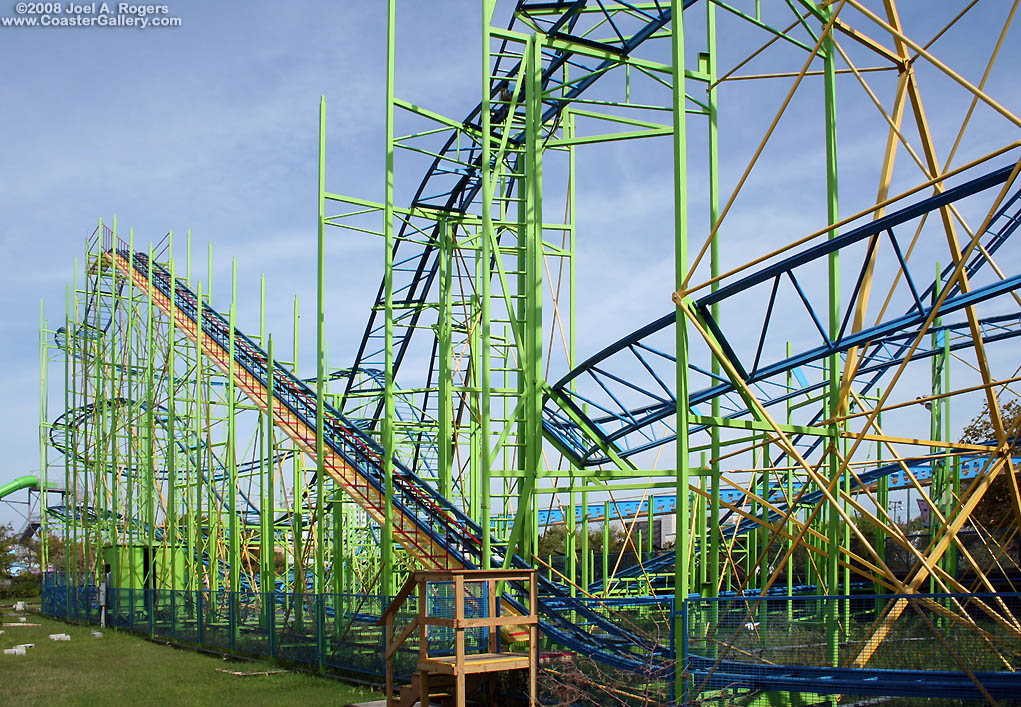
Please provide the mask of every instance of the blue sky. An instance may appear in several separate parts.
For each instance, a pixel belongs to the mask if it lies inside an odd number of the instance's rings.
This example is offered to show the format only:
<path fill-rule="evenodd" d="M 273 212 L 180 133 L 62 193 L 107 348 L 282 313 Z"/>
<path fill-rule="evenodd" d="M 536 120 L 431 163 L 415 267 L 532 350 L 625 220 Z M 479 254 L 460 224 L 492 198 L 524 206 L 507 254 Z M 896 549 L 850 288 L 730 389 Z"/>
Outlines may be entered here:
<path fill-rule="evenodd" d="M 5 177 L 0 196 L 0 291 L 3 376 L 0 441 L 4 451 L 0 482 L 38 469 L 39 300 L 53 328 L 64 319 L 64 289 L 98 219 L 117 217 L 121 232 L 134 227 L 137 242 L 158 238 L 173 228 L 182 246 L 185 229 L 192 229 L 196 267 L 203 268 L 206 243 L 214 243 L 214 302 L 222 303 L 229 286 L 230 258 L 238 258 L 241 327 L 257 324 L 258 276 L 268 275 L 270 328 L 288 332 L 293 294 L 305 302 L 303 336 L 312 339 L 310 309 L 314 296 L 317 120 L 320 94 L 329 100 L 327 189 L 378 200 L 382 193 L 385 2 L 205 2 L 180 0 L 169 3 L 169 14 L 182 17 L 182 27 L 162 29 L 0 29 L 0 173 Z M 580 284 L 595 296 L 579 309 L 579 354 L 589 353 L 669 308 L 671 242 L 662 216 L 669 207 L 668 171 L 615 147 L 594 149 L 580 160 L 579 227 L 588 229 Z M 400 2 L 397 94 L 449 116 L 462 117 L 478 98 L 479 17 L 477 2 Z M 351 355 L 376 287 L 375 274 L 358 266 L 383 257 L 375 242 L 333 242 L 329 266 L 331 354 L 340 365 Z M 779 182 L 802 183 L 793 173 L 822 159 L 816 148 L 794 162 L 777 156 L 773 170 L 751 185 L 732 221 L 735 243 L 756 243 L 742 232 L 768 222 L 789 235 L 819 228 L 824 213 L 799 208 Z M 990 50 L 986 19 L 999 28 L 1005 4 L 985 3 L 946 48 L 976 82 Z M 881 152 L 873 137 L 849 134 L 841 149 L 852 196 L 858 176 L 874 192 L 873 169 Z M 728 150 L 746 155 L 765 129 L 765 119 L 734 109 Z M 1015 78 L 1004 67 L 1017 66 L 1018 42 L 1008 40 L 989 91 L 1011 106 L 1019 104 Z M 774 84 L 745 94 L 767 106 L 760 115 L 771 115 L 787 84 Z M 791 118 L 792 132 L 777 139 L 794 141 L 800 130 L 821 129 L 821 118 L 805 111 Z M 622 213 L 630 214 L 627 227 L 650 235 L 641 245 L 620 242 L 621 230 L 610 224 Z M 990 119 L 990 135 L 977 130 L 976 146 L 987 136 L 992 147 L 1017 138 L 996 134 L 1003 124 Z M 923 37 L 936 20 L 911 7 L 904 21 L 917 20 Z M 845 105 L 849 116 L 872 110 L 860 94 Z M 693 219 L 704 222 L 705 198 L 692 196 Z M 733 183 L 744 162 L 724 165 L 724 183 Z M 0 523 L 16 519 L 0 504 Z M 904 185 L 917 181 L 917 172 L 904 171 Z M 693 157 L 693 175 L 704 174 L 704 167 Z M 937 127 L 945 116 L 935 109 L 931 116 Z M 734 57 L 741 48 L 723 47 Z M 727 37 L 738 45 L 745 35 Z"/>

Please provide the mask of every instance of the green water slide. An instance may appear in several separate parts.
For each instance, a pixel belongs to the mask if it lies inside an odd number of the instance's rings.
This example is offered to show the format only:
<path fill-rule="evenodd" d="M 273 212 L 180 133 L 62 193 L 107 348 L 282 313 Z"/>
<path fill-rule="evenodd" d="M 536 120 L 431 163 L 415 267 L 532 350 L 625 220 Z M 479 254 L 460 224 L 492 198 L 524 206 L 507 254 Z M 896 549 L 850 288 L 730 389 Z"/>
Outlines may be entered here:
<path fill-rule="evenodd" d="M 0 500 L 11 494 L 24 489 L 39 490 L 40 484 L 38 477 L 31 475 L 16 478 L 6 483 L 0 485 Z M 59 490 L 59 486 L 52 482 L 47 482 L 48 489 L 55 490 Z"/>

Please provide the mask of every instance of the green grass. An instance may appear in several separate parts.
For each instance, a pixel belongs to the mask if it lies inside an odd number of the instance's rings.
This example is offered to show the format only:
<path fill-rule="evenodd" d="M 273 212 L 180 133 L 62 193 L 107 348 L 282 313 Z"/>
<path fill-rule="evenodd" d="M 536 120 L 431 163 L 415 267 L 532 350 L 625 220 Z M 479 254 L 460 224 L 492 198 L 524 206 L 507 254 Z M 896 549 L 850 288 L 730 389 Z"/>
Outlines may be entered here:
<path fill-rule="evenodd" d="M 95 639 L 89 634 L 98 627 L 67 624 L 29 612 L 26 622 L 42 624 L 37 627 L 3 627 L 0 648 L 5 649 L 21 643 L 34 643 L 25 656 L 0 655 L 0 704 L 23 705 L 160 705 L 240 704 L 249 707 L 260 705 L 339 705 L 382 698 L 378 692 L 325 678 L 297 673 L 284 673 L 266 676 L 240 677 L 217 672 L 217 668 L 246 672 L 277 669 L 265 663 L 232 661 L 154 643 L 138 637 L 103 628 L 103 638 Z M 5 599 L 3 613 L 5 622 L 17 621 L 16 614 Z M 48 634 L 68 633 L 72 640 L 65 642 L 50 641 Z"/>

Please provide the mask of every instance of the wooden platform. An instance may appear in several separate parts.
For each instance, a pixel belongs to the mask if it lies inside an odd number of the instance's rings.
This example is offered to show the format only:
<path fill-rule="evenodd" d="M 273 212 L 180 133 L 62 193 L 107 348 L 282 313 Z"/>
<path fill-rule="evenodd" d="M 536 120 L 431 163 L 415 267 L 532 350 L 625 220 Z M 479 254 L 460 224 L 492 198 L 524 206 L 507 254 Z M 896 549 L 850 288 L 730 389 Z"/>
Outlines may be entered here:
<path fill-rule="evenodd" d="M 463 674 L 483 673 L 529 668 L 530 657 L 528 653 L 501 652 L 495 653 L 468 654 L 463 657 Z M 457 675 L 456 656 L 430 656 L 426 659 L 418 661 L 418 669 L 438 674 Z"/>

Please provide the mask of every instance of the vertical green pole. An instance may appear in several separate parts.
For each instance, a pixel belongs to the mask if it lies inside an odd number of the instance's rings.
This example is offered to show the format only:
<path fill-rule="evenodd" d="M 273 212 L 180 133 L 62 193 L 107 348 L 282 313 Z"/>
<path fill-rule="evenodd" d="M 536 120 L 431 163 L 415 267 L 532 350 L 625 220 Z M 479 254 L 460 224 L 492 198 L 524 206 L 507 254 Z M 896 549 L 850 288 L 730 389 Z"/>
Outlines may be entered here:
<path fill-rule="evenodd" d="M 220 552 L 221 548 L 220 541 L 221 533 L 220 514 L 217 510 L 218 505 L 213 481 L 214 467 L 214 457 L 211 434 L 207 432 L 206 441 L 206 467 L 210 475 L 206 485 L 206 501 L 209 526 L 206 545 L 209 558 L 208 579 L 210 591 L 217 593 L 221 590 L 220 573 Z M 211 387 L 206 380 L 206 394 L 204 410 L 205 430 L 209 430 L 212 425 L 213 404 Z M 207 301 L 211 301 L 213 254 L 212 242 L 209 242 L 207 253 Z M 232 367 L 228 372 L 228 377 L 232 378 Z M 214 606 L 211 601 L 210 610 Z"/>
<path fill-rule="evenodd" d="M 49 466 L 48 461 L 48 448 L 46 437 L 46 430 L 48 418 L 48 347 L 47 330 L 44 309 L 44 301 L 40 299 L 40 397 L 39 401 L 40 415 L 39 429 L 40 475 L 39 497 L 40 537 L 39 569 L 44 578 L 49 563 L 48 558 L 49 526 L 47 516 L 47 497 Z"/>
<path fill-rule="evenodd" d="M 577 559 L 576 512 L 577 514 L 576 495 L 574 489 L 575 478 L 572 473 L 570 480 L 569 503 L 565 513 L 565 544 L 566 562 L 565 573 L 570 579 L 569 591 L 571 596 L 576 596 L 577 568 L 576 563 Z"/>
<path fill-rule="evenodd" d="M 708 503 L 701 494 L 694 496 L 693 512 L 695 523 L 694 533 L 697 540 L 694 556 L 694 561 L 697 566 L 693 574 L 694 591 L 703 596 L 708 579 L 707 570 L 707 561 L 708 529 L 707 525 L 708 513 Z M 707 480 L 706 472 L 707 468 L 706 452 L 702 452 L 699 467 L 700 475 L 697 482 L 700 489 L 704 491 Z"/>
<path fill-rule="evenodd" d="M 234 651 L 239 629 L 238 625 L 239 611 L 238 593 L 240 589 L 240 531 L 237 487 L 238 483 L 236 451 L 236 385 L 235 381 L 236 365 L 237 269 L 236 257 L 232 261 L 231 302 L 229 314 L 229 353 L 230 359 L 227 392 L 227 460 L 229 480 L 228 510 L 229 516 L 229 552 L 228 557 L 230 605 L 230 649 Z"/>
<path fill-rule="evenodd" d="M 760 516 L 762 523 L 758 530 L 763 554 L 758 568 L 760 583 L 760 589 L 764 592 L 768 579 L 770 563 L 770 557 L 766 552 L 767 548 L 769 517 L 769 508 L 765 502 L 760 507 Z M 770 497 L 770 481 L 769 470 L 771 466 L 769 451 L 768 437 L 764 434 L 763 454 L 762 458 L 763 466 L 761 481 L 761 497 L 767 501 Z M 764 608 L 767 604 L 761 604 Z"/>
<path fill-rule="evenodd" d="M 756 567 L 754 562 L 757 555 L 760 535 L 758 528 L 754 528 L 746 534 L 745 571 L 746 583 L 749 587 L 753 585 L 751 579 L 755 577 Z M 761 477 L 756 471 L 761 463 L 760 450 L 752 449 L 752 467 L 750 488 L 753 495 L 760 495 L 762 491 L 759 486 Z M 759 503 L 753 499 L 749 504 L 749 515 L 753 517 L 759 513 Z"/>
<path fill-rule="evenodd" d="M 394 257 L 394 79 L 396 16 L 396 0 L 388 0 L 387 39 L 386 115 L 385 131 L 386 137 L 384 220 L 383 224 L 385 257 L 384 270 L 385 325 L 384 338 L 384 418 L 382 442 L 384 457 L 384 473 L 385 495 L 383 513 L 382 543 L 381 594 L 391 596 L 395 593 L 393 570 L 393 480 L 394 426 L 396 419 L 393 345 L 394 339 L 393 277 Z"/>
<path fill-rule="evenodd" d="M 179 538 L 177 489 L 178 481 L 176 462 L 177 453 L 176 402 L 176 319 L 172 306 L 168 324 L 167 379 L 168 390 L 167 415 L 167 441 L 166 448 L 168 488 L 167 497 L 166 527 L 162 560 L 170 565 L 163 568 L 163 585 L 169 593 L 170 625 L 171 640 L 176 642 L 177 615 L 176 591 L 181 588 L 178 584 L 178 571 L 177 567 Z M 169 235 L 170 295 L 171 304 L 176 302 L 176 265 L 174 259 L 172 230 Z"/>
<path fill-rule="evenodd" d="M 344 593 L 345 567 L 345 554 L 346 546 L 344 540 L 344 507 L 342 493 L 336 489 L 332 497 L 332 517 L 333 521 L 332 536 L 333 540 L 332 549 L 331 567 L 332 593 L 338 595 Z M 339 632 L 341 622 L 335 621 L 335 626 Z"/>
<path fill-rule="evenodd" d="M 836 123 L 835 49 L 832 35 L 828 32 L 823 42 L 825 119 L 827 208 L 829 224 L 838 220 L 838 189 Z M 832 595 L 836 594 L 840 579 L 839 560 L 842 532 L 840 514 L 832 506 L 828 511 L 827 538 L 828 549 L 827 568 L 827 592 Z M 839 254 L 835 251 L 828 255 L 828 326 L 830 339 L 835 339 L 839 333 L 840 315 Z M 835 354 L 828 357 L 827 368 L 829 388 L 827 398 L 827 417 L 832 418 L 840 407 L 840 356 Z M 839 607 L 835 600 L 831 600 L 827 608 L 827 631 L 828 655 L 834 666 L 839 662 Z M 840 426 L 835 422 L 829 426 L 831 447 L 828 457 L 828 476 L 831 480 L 839 472 L 840 464 L 837 448 L 839 441 Z M 828 235 L 829 240 L 837 237 L 837 229 L 832 229 Z M 823 10 L 825 19 L 829 19 L 831 10 Z"/>
<path fill-rule="evenodd" d="M 93 379 L 93 390 L 100 390 L 99 367 L 102 337 L 96 337 L 92 344 L 83 343 L 83 347 L 91 348 L 92 352 L 86 352 L 83 364 L 82 389 L 82 398 L 87 400 L 89 392 L 88 386 L 90 377 Z M 96 454 L 92 464 L 86 464 L 82 479 L 82 497 L 85 502 L 89 500 L 90 478 L 97 479 L 101 473 L 101 462 L 100 455 Z M 88 561 L 90 529 L 84 518 L 80 521 L 82 541 L 82 571 L 88 571 Z M 89 280 L 88 271 L 91 252 L 86 255 L 86 273 L 84 277 L 84 303 L 85 315 L 88 316 Z M 92 434 L 96 435 L 101 428 L 98 408 L 92 416 Z M 96 258 L 102 251 L 103 223 L 100 219 Z M 96 268 L 98 289 L 98 278 L 102 272 L 102 263 L 101 258 Z M 88 448 L 90 441 L 98 446 L 98 440 L 89 440 L 87 425 L 85 443 Z M 99 307 L 95 307 L 95 324 L 97 328 Z M 87 342 L 91 337 L 85 336 L 82 342 Z M 94 370 L 89 371 L 90 361 Z M 93 293 L 95 297 L 99 296 L 98 291 Z"/>
<path fill-rule="evenodd" d="M 683 694 L 684 684 L 685 644 L 683 612 L 685 595 L 689 586 L 689 557 L 687 551 L 687 542 L 689 530 L 689 487 L 690 481 L 688 429 L 689 425 L 687 328 L 683 312 L 677 309 L 675 330 L 677 395 L 676 399 L 677 431 L 676 454 L 676 512 L 674 630 L 674 653 L 676 657 L 674 685 L 676 694 Z M 672 68 L 674 240 L 675 244 L 675 283 L 677 288 L 681 288 L 688 275 L 686 165 L 686 129 L 684 60 L 685 54 L 683 7 L 681 0 L 671 0 L 671 64 Z"/>
<path fill-rule="evenodd" d="M 324 266 L 325 139 L 326 109 L 325 96 L 321 96 L 319 126 L 318 183 L 317 264 L 316 372 L 316 511 L 313 528 L 315 536 L 315 591 L 318 596 L 316 618 L 317 653 L 320 669 L 324 668 L 325 648 L 325 637 L 324 633 L 325 619 L 322 602 L 322 595 L 325 591 L 325 564 L 324 541 L 325 508 L 324 487 L 325 478 L 324 402 L 325 382 L 324 287 L 325 272 Z"/>
<path fill-rule="evenodd" d="M 203 482 L 205 456 L 196 454 L 193 523 L 194 548 L 192 557 L 191 590 L 198 591 L 203 589 L 204 583 L 201 575 L 205 566 L 202 557 L 207 547 L 202 534 L 206 533 L 208 539 L 209 521 L 202 518 Z M 208 444 L 208 437 L 204 441 L 202 435 L 204 414 L 203 405 L 203 333 L 202 325 L 203 315 L 203 283 L 200 279 L 197 288 L 196 337 L 196 356 L 194 372 L 195 399 L 195 408 L 193 433 L 197 444 L 203 441 Z"/>
<path fill-rule="evenodd" d="M 64 350 L 64 410 L 70 410 L 74 399 L 74 391 L 76 372 L 72 367 L 73 357 L 71 353 L 73 343 L 72 339 L 76 334 L 72 329 L 72 308 L 77 301 L 75 290 L 70 285 L 66 288 L 64 325 L 65 329 Z M 64 571 L 66 576 L 70 576 L 74 548 L 72 542 L 72 530 L 71 521 L 74 513 L 65 514 L 63 525 L 64 555 Z M 65 504 L 68 496 L 72 491 L 71 475 L 75 472 L 75 464 L 76 452 L 65 457 L 64 478 Z M 64 434 L 70 450 L 77 450 L 77 440 L 70 426 L 65 426 Z M 74 277 L 75 282 L 77 278 L 77 265 L 76 263 Z M 57 566 L 53 570 L 60 570 Z M 69 581 L 64 585 L 70 585 Z"/>
<path fill-rule="evenodd" d="M 580 547 L 581 567 L 581 586 L 587 590 L 591 581 L 590 562 L 589 533 L 590 520 L 589 511 L 589 502 L 588 491 L 584 490 L 581 493 L 581 500 L 582 510 Z M 582 482 L 587 485 L 587 477 Z"/>
<path fill-rule="evenodd" d="M 259 587 L 259 600 L 262 606 L 261 621 L 264 630 L 268 625 L 270 605 L 267 593 L 268 534 L 267 520 L 272 514 L 271 504 L 267 498 L 267 473 L 272 474 L 272 464 L 269 460 L 268 445 L 269 431 L 272 427 L 272 398 L 269 393 L 269 379 L 272 375 L 272 360 L 268 348 L 265 319 L 266 301 L 266 278 L 263 274 L 260 278 L 260 297 L 259 302 L 260 322 L 259 343 L 267 350 L 266 413 L 259 415 L 257 431 L 258 435 L 257 441 L 259 460 L 259 571 L 258 575 Z"/>
<path fill-rule="evenodd" d="M 144 492 L 146 535 L 146 546 L 149 552 L 149 565 L 142 570 L 143 588 L 145 574 L 151 572 L 152 564 L 152 554 L 155 550 L 155 479 L 154 458 L 156 450 L 154 444 L 155 430 L 154 347 L 154 333 L 155 317 L 153 299 L 154 290 L 153 281 L 153 248 L 151 242 L 148 251 L 148 267 L 147 274 L 148 302 L 146 322 L 146 346 L 147 350 L 146 371 L 146 473 Z"/>
<path fill-rule="evenodd" d="M 715 228 L 719 217 L 719 163 L 718 140 L 718 91 L 715 85 L 717 75 L 716 12 L 715 3 L 709 1 L 706 5 L 707 21 L 707 38 L 706 71 L 709 77 L 710 87 L 707 94 L 708 108 L 709 180 L 709 215 L 710 229 Z M 719 459 L 721 447 L 720 428 L 714 425 L 710 430 L 711 439 L 710 498 L 709 521 L 710 531 L 709 568 L 710 584 L 706 596 L 717 597 L 720 584 L 720 558 L 722 537 L 720 527 L 720 466 Z M 710 274 L 713 279 L 718 276 L 720 268 L 718 236 L 710 244 Z M 711 402 L 711 415 L 716 419 L 721 415 L 720 398 L 715 396 Z M 719 303 L 712 303 L 710 314 L 715 322 L 720 323 Z M 720 363 L 714 356 L 711 362 L 711 371 L 715 377 L 721 375 Z M 713 626 L 718 616 L 718 602 L 711 602 Z M 715 292 L 719 287 L 719 282 L 714 282 L 710 289 Z"/>
<path fill-rule="evenodd" d="M 528 351 L 528 394 L 526 403 L 528 407 L 528 433 L 527 442 L 530 459 L 527 474 L 530 489 L 527 500 L 533 525 L 532 542 L 533 550 L 538 544 L 538 516 L 534 491 L 536 480 L 543 469 L 542 444 L 543 320 L 543 273 L 544 269 L 543 190 L 544 171 L 542 131 L 542 79 L 543 35 L 536 34 L 530 51 L 531 65 L 528 78 L 528 123 L 526 145 L 526 155 L 529 168 L 527 176 L 530 196 L 526 206 L 529 232 L 526 250 L 528 265 L 526 301 L 528 305 L 528 316 L 526 322 L 526 344 Z"/>
<path fill-rule="evenodd" d="M 522 284 L 519 312 L 523 323 L 524 344 L 520 352 L 521 380 L 518 387 L 522 397 L 518 422 L 518 434 L 521 445 L 519 458 L 522 474 L 519 481 L 516 512 L 504 564 L 508 565 L 516 550 L 528 558 L 534 550 L 537 533 L 537 515 L 532 511 L 534 485 L 541 466 L 542 344 L 542 271 L 543 264 L 542 227 L 542 148 L 540 137 L 542 108 L 541 79 L 542 42 L 538 36 L 528 37 L 524 60 L 526 116 L 524 164 L 524 180 L 519 208 L 519 280 Z"/>
<path fill-rule="evenodd" d="M 576 195 L 576 170 L 575 147 L 572 143 L 568 149 L 567 221 L 565 225 L 568 229 L 569 271 L 568 294 L 568 341 L 566 355 L 569 367 L 574 368 L 576 344 L 575 314 L 576 308 L 576 242 L 575 219 Z M 589 573 L 589 522 L 588 493 L 585 489 L 589 480 L 587 476 L 582 478 L 581 507 L 581 540 L 580 544 L 581 572 L 581 586 L 587 589 L 590 580 Z M 567 139 L 575 138 L 575 119 L 568 106 L 564 108 L 563 117 L 564 134 Z M 568 70 L 571 63 L 567 62 L 563 67 L 565 86 L 569 79 Z M 576 568 L 572 565 L 572 578 L 576 577 Z M 571 467 L 572 471 L 577 467 L 572 461 Z M 571 483 L 574 487 L 574 478 L 572 473 Z M 574 381 L 569 384 L 574 390 Z"/>
<path fill-rule="evenodd" d="M 534 511 L 535 499 L 533 492 L 537 478 L 542 468 L 542 436 L 541 417 L 542 413 L 543 347 L 543 198 L 542 89 L 542 34 L 533 35 L 529 56 L 528 87 L 527 94 L 526 179 L 529 195 L 526 201 L 526 211 L 528 234 L 526 246 L 526 309 L 525 336 L 527 355 L 522 358 L 526 365 L 526 435 L 527 465 L 526 474 L 527 488 L 518 500 L 528 505 L 532 522 L 531 549 L 536 549 L 538 534 L 538 514 Z"/>
<path fill-rule="evenodd" d="M 608 596 L 609 584 L 609 552 L 610 530 L 610 505 L 609 501 L 604 501 L 602 536 L 602 577 L 603 597 Z"/>
<path fill-rule="evenodd" d="M 199 466 L 195 461 L 197 446 L 185 454 L 185 480 L 184 489 L 185 537 L 186 549 L 184 569 L 187 580 L 181 590 L 194 590 L 193 579 L 196 569 L 195 526 L 195 513 L 193 488 L 198 482 Z M 192 285 L 192 241 L 190 227 L 186 232 L 186 266 L 185 281 L 190 289 Z M 186 415 L 197 415 L 197 407 L 198 387 L 196 386 L 185 399 Z M 186 343 L 183 355 L 186 365 L 189 361 L 188 350 L 190 346 Z M 201 353 L 196 347 L 196 370 L 201 362 Z M 198 441 L 195 437 L 194 444 Z"/>
<path fill-rule="evenodd" d="M 439 367 L 438 404 L 439 427 L 438 452 L 438 484 L 440 494 L 446 498 L 451 498 L 452 488 L 453 439 L 452 378 L 451 363 L 452 355 L 452 337 L 451 308 L 453 253 L 451 230 L 447 220 L 444 218 L 439 221 L 440 243 L 438 259 L 440 296 L 439 300 L 437 330 Z"/>
<path fill-rule="evenodd" d="M 265 424 L 267 441 L 266 448 L 268 463 L 268 469 L 265 475 L 263 496 L 260 502 L 260 515 L 262 519 L 260 558 L 262 558 L 262 575 L 260 583 L 262 595 L 261 599 L 265 607 L 265 623 L 269 656 L 275 655 L 275 541 L 274 533 L 275 501 L 274 477 L 276 468 L 273 417 L 273 406 L 275 383 L 274 347 L 272 333 L 268 339 L 268 368 L 266 394 L 267 414 Z"/>
<path fill-rule="evenodd" d="M 654 551 L 654 496 L 650 493 L 648 498 L 647 519 L 647 529 L 646 550 L 647 556 L 650 560 Z"/>
<path fill-rule="evenodd" d="M 78 406 L 79 361 L 87 361 L 85 347 L 85 337 L 78 337 L 78 327 L 83 325 L 80 320 L 78 282 L 78 260 L 76 256 L 75 260 L 73 282 L 73 305 L 74 309 L 73 320 L 75 327 L 75 347 L 81 341 L 81 355 L 71 357 L 72 373 L 71 379 L 72 391 L 71 399 L 74 406 Z M 77 513 L 71 513 L 68 522 L 70 530 L 70 535 L 65 535 L 66 542 L 70 536 L 71 547 L 67 554 L 68 575 L 77 577 L 79 562 L 79 539 Z M 65 490 L 76 500 L 78 496 L 79 464 L 79 454 L 73 454 L 71 461 L 71 470 L 69 482 Z M 84 362 L 81 368 L 82 383 L 84 388 L 84 377 L 87 373 Z M 70 607 L 70 594 L 66 598 L 66 606 Z M 73 584 L 69 580 L 68 584 L 69 588 Z M 100 219 L 100 231 L 102 222 Z M 71 409 L 69 405 L 66 409 Z"/>
<path fill-rule="evenodd" d="M 295 624 L 299 626 L 302 622 L 302 611 L 301 590 L 304 586 L 302 554 L 302 542 L 303 528 L 301 492 L 304 475 L 303 459 L 301 455 L 293 461 L 291 524 L 292 540 L 290 569 L 292 577 L 291 590 L 291 600 Z M 299 307 L 299 300 L 296 294 L 294 299 L 292 344 L 293 348 L 292 356 L 294 363 L 294 373 L 298 375 Z"/>

